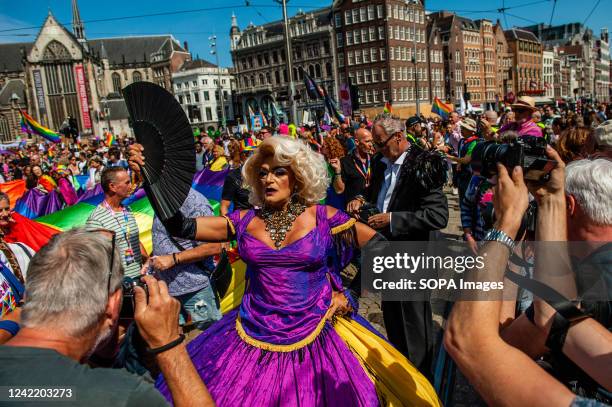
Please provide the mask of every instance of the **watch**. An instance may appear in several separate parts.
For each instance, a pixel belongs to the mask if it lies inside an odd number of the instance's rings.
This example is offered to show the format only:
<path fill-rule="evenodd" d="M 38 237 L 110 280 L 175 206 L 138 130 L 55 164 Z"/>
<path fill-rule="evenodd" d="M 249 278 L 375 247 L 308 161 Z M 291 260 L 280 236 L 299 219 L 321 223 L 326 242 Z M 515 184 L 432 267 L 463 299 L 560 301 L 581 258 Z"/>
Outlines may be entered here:
<path fill-rule="evenodd" d="M 504 232 L 500 230 L 493 228 L 486 234 L 482 242 L 483 243 L 489 241 L 496 241 L 504 244 L 512 253 L 517 243 Z"/>

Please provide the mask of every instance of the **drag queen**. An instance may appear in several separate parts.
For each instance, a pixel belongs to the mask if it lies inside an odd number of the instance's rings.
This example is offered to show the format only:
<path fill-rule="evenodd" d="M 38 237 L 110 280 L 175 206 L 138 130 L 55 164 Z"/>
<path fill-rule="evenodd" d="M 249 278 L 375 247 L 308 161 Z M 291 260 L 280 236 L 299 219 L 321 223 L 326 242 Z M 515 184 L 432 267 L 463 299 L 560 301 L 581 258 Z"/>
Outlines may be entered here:
<path fill-rule="evenodd" d="M 225 217 L 204 217 L 185 219 L 179 213 L 167 226 L 169 232 L 178 236 L 203 241 L 224 241 L 237 239 L 240 256 L 247 265 L 247 287 L 240 307 L 228 313 L 188 345 L 189 354 L 217 404 L 223 406 L 368 406 L 384 405 L 437 406 L 441 403 L 426 378 L 357 314 L 357 305 L 342 288 L 340 270 L 349 262 L 354 245 L 362 246 L 375 236 L 375 231 L 333 208 L 317 204 L 323 199 L 330 182 L 324 158 L 302 142 L 282 137 L 273 137 L 265 140 L 243 166 L 243 178 L 250 191 L 250 201 L 257 209 L 236 211 Z M 164 377 L 157 380 L 157 388 L 171 401 L 171 396 Z M 137 146 L 131 149 L 132 160 L 137 162 L 142 159 Z"/>

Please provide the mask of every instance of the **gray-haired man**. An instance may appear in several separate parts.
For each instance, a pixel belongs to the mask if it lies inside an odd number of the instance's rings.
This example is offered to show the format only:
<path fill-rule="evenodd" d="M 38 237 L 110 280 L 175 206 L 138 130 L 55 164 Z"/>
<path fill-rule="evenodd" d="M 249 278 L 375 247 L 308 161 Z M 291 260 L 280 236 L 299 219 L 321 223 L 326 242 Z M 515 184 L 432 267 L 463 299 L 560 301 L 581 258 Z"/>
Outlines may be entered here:
<path fill-rule="evenodd" d="M 26 288 L 27 298 L 22 312 L 21 329 L 16 336 L 0 348 L 0 383 L 11 388 L 46 389 L 65 389 L 59 401 L 73 401 L 67 405 L 98 406 L 118 405 L 125 406 L 153 406 L 166 405 L 166 401 L 152 385 L 125 371 L 117 369 L 91 368 L 83 364 L 99 345 L 110 337 L 116 328 L 122 301 L 122 289 L 123 269 L 117 248 L 113 248 L 113 235 L 107 231 L 89 231 L 85 229 L 74 229 L 56 236 L 34 256 L 30 264 Z M 166 284 L 146 275 L 145 280 L 148 287 L 148 301 L 143 288 L 135 287 L 135 320 L 168 383 L 175 405 L 197 404 L 210 406 L 214 404 L 205 386 L 191 362 L 179 332 L 178 321 L 179 303 L 169 295 Z"/>

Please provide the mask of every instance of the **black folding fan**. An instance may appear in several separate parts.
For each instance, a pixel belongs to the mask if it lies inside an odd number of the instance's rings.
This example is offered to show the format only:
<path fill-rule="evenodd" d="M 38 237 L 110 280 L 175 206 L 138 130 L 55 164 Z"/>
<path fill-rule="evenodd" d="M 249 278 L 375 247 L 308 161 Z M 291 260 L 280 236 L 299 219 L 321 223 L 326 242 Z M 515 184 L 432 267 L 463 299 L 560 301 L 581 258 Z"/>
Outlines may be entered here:
<path fill-rule="evenodd" d="M 144 147 L 145 164 L 141 169 L 144 180 L 144 188 L 156 214 L 163 222 L 177 213 L 188 195 L 195 172 L 195 151 L 193 134 L 188 120 L 182 108 L 174 96 L 163 88 L 150 82 L 136 82 L 123 89 L 123 93 L 137 142 Z"/>

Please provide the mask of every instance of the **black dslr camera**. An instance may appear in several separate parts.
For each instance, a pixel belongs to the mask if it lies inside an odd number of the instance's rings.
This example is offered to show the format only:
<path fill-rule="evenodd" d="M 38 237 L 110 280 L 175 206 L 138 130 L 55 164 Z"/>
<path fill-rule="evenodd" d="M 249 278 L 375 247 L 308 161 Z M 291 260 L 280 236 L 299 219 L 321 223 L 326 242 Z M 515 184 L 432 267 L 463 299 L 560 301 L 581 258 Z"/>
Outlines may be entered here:
<path fill-rule="evenodd" d="M 497 174 L 496 164 L 500 163 L 510 169 L 516 166 L 522 167 L 525 180 L 544 182 L 548 180 L 550 173 L 556 166 L 556 162 L 547 158 L 546 153 L 546 142 L 544 138 L 532 136 L 523 136 L 504 144 L 498 144 L 494 141 L 482 142 L 477 144 L 472 153 L 472 159 L 471 164 L 473 169 L 479 172 L 481 176 L 488 178 Z"/>
<path fill-rule="evenodd" d="M 381 213 L 380 212 L 376 206 L 376 205 L 366 202 L 361 206 L 361 207 L 358 213 L 358 219 L 362 222 L 367 224 L 369 217 L 370 217 L 379 213 Z"/>
<path fill-rule="evenodd" d="M 134 287 L 139 286 L 143 288 L 148 299 L 148 289 L 146 284 L 138 278 L 125 277 L 122 283 L 123 291 L 123 299 L 120 314 L 120 319 L 133 319 L 135 310 L 135 298 Z"/>

